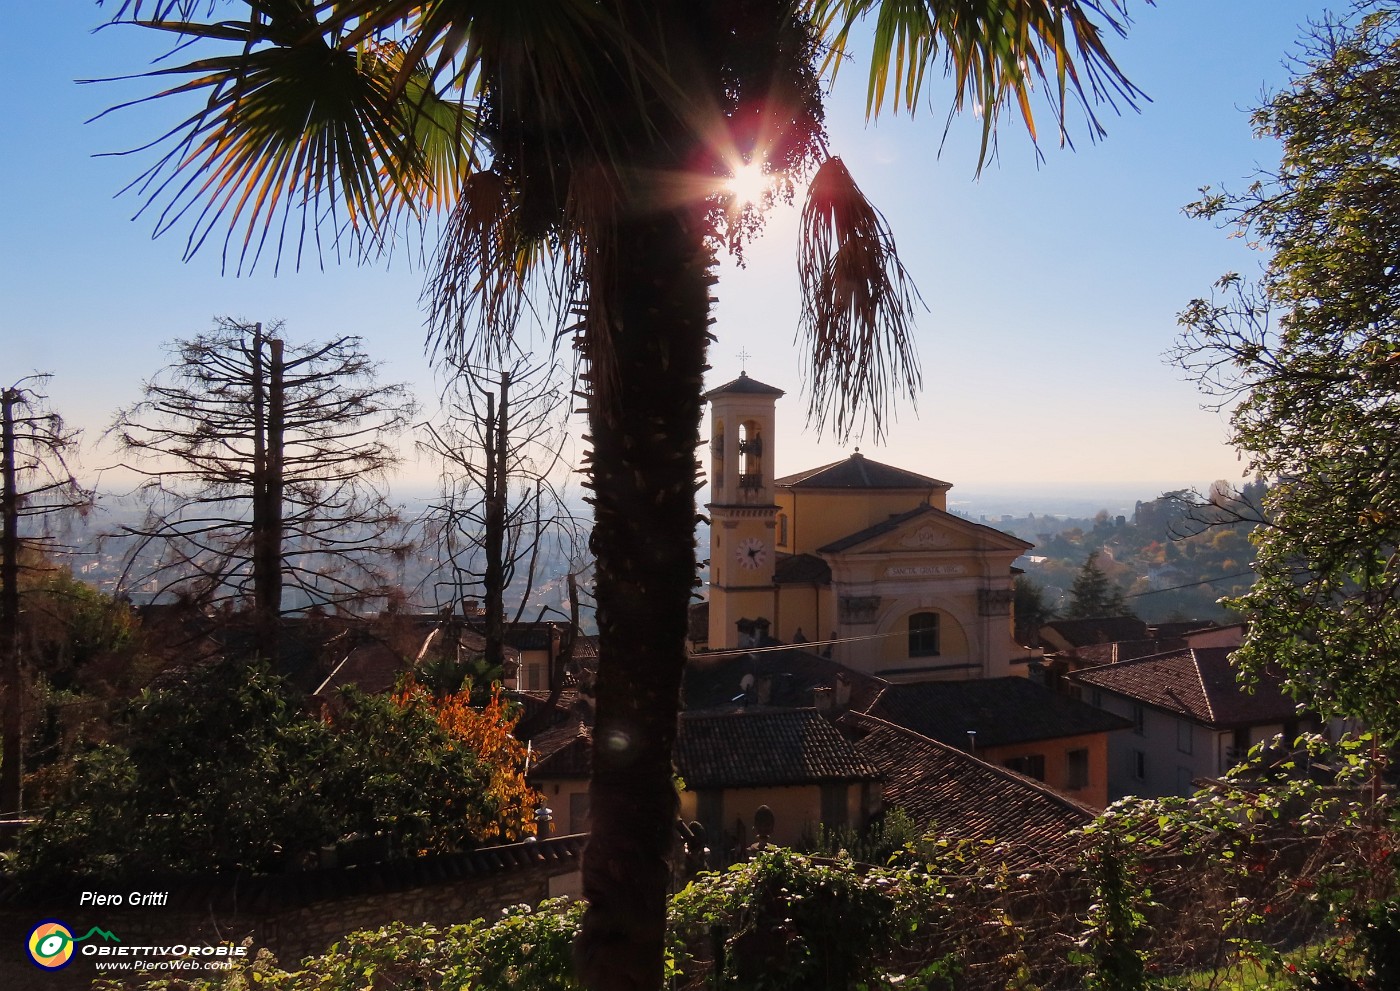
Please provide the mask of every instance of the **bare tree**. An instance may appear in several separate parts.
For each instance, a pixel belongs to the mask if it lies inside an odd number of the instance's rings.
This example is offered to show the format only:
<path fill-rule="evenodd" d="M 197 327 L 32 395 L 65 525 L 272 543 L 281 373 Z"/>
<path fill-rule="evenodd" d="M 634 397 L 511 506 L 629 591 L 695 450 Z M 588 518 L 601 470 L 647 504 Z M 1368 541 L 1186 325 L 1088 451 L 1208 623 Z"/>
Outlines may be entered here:
<path fill-rule="evenodd" d="M 521 357 L 506 367 L 489 368 L 462 363 L 445 392 L 440 422 L 423 424 L 420 446 L 442 462 L 440 497 L 429 507 L 424 523 L 439 555 L 439 566 L 431 576 L 437 606 L 468 617 L 467 599 L 481 599 L 487 666 L 498 669 L 503 663 L 507 599 L 516 600 L 511 622 L 520 622 L 534 591 L 542 556 L 560 555 L 573 562 L 584 526 L 570 513 L 553 479 L 568 468 L 563 455 L 569 392 L 555 380 L 553 365 Z"/>
<path fill-rule="evenodd" d="M 125 466 L 143 475 L 148 512 L 142 524 L 122 528 L 133 541 L 128 550 L 128 574 L 154 581 L 157 593 L 179 591 L 202 603 L 230 603 L 251 609 L 259 652 L 276 661 L 278 624 L 287 587 L 301 591 L 304 605 L 336 607 L 389 594 L 379 563 L 408 549 L 401 521 L 378 484 L 400 458 L 392 439 L 410 424 L 417 407 L 404 385 L 381 385 L 358 337 L 342 337 L 322 344 L 288 345 L 281 338 L 281 327 L 219 319 L 212 333 L 173 344 L 174 362 L 145 385 L 143 401 L 118 413 L 111 431 L 136 462 Z"/>
<path fill-rule="evenodd" d="M 44 374 L 23 378 L 0 393 L 0 521 L 0 666 L 0 686 L 4 693 L 3 726 L 0 755 L 0 812 L 18 811 L 22 805 L 23 670 L 19 643 L 21 544 L 44 547 L 53 536 L 48 524 L 63 513 L 87 510 L 93 503 L 93 492 L 79 483 L 69 465 L 78 441 L 78 432 L 67 428 L 58 414 L 47 408 L 45 395 L 39 391 L 49 378 Z"/>

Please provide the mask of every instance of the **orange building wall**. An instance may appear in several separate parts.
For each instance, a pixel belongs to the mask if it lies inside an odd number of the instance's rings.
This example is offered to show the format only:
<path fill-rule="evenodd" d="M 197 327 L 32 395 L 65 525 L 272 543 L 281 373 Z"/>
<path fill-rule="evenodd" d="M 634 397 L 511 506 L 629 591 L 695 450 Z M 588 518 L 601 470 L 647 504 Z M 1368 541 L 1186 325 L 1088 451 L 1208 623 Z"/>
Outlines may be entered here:
<path fill-rule="evenodd" d="M 1003 766 L 1012 758 L 1039 754 L 1045 757 L 1045 784 L 1053 790 L 1075 801 L 1095 809 L 1105 808 L 1108 803 L 1108 775 L 1107 734 L 1098 733 L 1003 747 L 991 747 L 977 750 L 976 755 L 987 762 Z M 1087 749 L 1089 757 L 1089 779 L 1087 788 L 1069 789 L 1068 784 L 1068 752 L 1078 749 Z"/>

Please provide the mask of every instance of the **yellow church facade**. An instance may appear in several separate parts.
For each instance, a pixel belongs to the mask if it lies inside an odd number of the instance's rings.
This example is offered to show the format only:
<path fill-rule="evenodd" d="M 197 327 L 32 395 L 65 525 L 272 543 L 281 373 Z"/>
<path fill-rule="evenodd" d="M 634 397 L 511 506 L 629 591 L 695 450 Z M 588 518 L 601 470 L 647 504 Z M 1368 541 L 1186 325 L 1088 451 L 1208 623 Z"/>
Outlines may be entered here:
<path fill-rule="evenodd" d="M 812 642 L 843 665 L 892 680 L 996 677 L 1016 673 L 1011 664 L 1026 653 L 1012 638 L 1013 561 L 1033 546 L 1016 537 L 946 512 L 949 483 L 867 459 L 858 451 L 845 460 L 779 478 L 772 477 L 772 454 L 776 402 L 783 392 L 743 375 L 705 395 L 711 406 L 710 469 L 710 574 L 707 647 L 712 650 L 753 645 L 763 633 L 786 643 Z"/>

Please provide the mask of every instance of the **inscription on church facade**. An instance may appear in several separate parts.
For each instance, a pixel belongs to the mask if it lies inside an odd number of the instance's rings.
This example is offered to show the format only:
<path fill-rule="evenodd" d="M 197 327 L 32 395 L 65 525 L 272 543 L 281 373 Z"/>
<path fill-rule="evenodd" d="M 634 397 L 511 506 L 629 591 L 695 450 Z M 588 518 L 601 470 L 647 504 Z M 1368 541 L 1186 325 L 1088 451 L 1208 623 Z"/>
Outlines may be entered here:
<path fill-rule="evenodd" d="M 889 567 L 885 570 L 885 577 L 897 578 L 943 576 L 952 576 L 965 574 L 967 569 L 964 565 L 956 564 L 938 565 L 901 566 Z"/>

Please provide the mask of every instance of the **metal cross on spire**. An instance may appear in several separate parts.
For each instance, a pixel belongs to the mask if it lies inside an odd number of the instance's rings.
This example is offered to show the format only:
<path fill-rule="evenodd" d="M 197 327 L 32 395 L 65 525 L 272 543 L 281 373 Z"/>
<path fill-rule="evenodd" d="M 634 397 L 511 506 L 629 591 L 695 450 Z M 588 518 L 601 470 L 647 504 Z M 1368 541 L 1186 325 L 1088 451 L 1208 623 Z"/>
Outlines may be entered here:
<path fill-rule="evenodd" d="M 752 356 L 746 351 L 746 348 L 741 348 L 737 355 L 741 361 L 741 372 L 746 373 L 746 365 L 747 359 Z"/>

